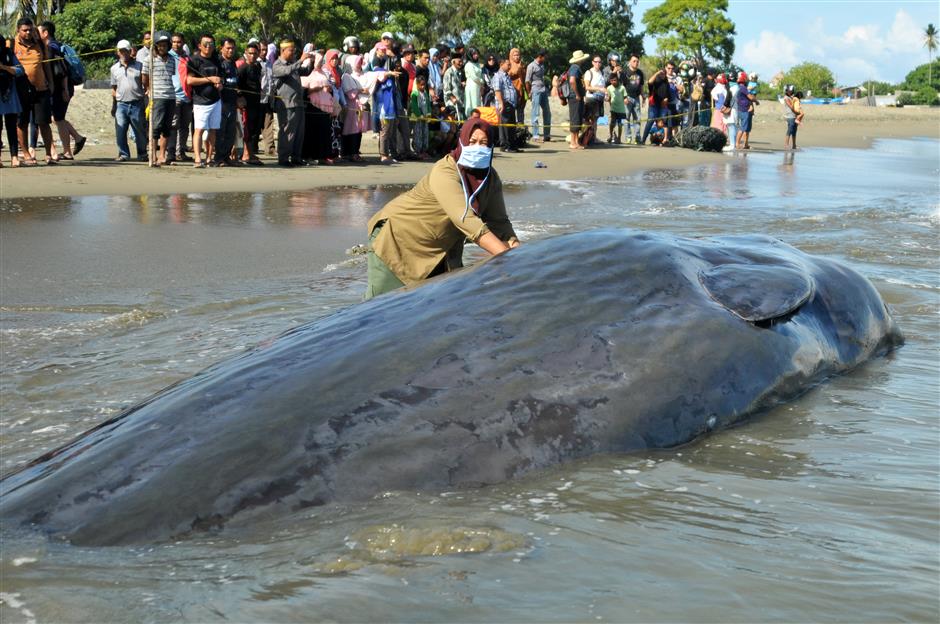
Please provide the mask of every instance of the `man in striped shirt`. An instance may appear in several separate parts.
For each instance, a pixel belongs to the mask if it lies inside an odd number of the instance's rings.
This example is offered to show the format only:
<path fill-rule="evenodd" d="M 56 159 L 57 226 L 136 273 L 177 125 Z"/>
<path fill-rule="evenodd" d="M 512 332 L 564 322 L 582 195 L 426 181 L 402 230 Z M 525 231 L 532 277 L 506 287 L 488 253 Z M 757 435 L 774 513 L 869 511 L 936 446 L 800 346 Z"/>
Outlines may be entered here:
<path fill-rule="evenodd" d="M 159 155 L 154 159 L 157 166 L 167 164 L 167 142 L 171 133 L 176 104 L 176 96 L 173 78 L 177 71 L 176 59 L 169 55 L 170 35 L 164 31 L 157 31 L 154 44 L 154 53 L 143 65 L 143 86 L 150 98 L 151 117 L 153 121 L 153 135 L 149 154 L 153 155 L 154 148 L 159 145 Z M 151 61 L 153 66 L 151 71 Z"/>

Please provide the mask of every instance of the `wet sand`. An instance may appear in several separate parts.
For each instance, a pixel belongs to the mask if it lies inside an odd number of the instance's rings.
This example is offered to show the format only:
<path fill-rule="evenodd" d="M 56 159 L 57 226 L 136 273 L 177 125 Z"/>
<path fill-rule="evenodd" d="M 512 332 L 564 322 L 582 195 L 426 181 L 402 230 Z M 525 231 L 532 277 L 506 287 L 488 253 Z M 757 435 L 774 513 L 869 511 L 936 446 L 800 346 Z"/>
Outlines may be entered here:
<path fill-rule="evenodd" d="M 115 163 L 113 120 L 110 116 L 109 90 L 78 90 L 68 113 L 77 130 L 90 138 L 79 158 L 50 167 L 42 165 L 14 171 L 7 166 L 0 170 L 0 199 L 53 196 L 158 194 L 212 192 L 258 192 L 308 189 L 317 187 L 415 183 L 427 171 L 429 162 L 409 162 L 388 166 L 378 165 L 377 141 L 367 134 L 362 141 L 366 163 L 287 169 L 277 167 L 274 158 L 264 156 L 265 166 L 196 170 L 188 163 L 153 169 L 143 162 Z M 500 154 L 495 164 L 504 181 L 604 178 L 622 176 L 642 169 L 681 168 L 726 158 L 723 154 L 700 153 L 678 148 L 660 148 L 605 144 L 589 150 L 571 152 L 560 132 L 563 126 L 553 127 L 553 141 L 515 154 Z M 854 106 L 807 106 L 806 121 L 799 131 L 798 146 L 867 148 L 875 138 L 940 137 L 940 109 L 913 108 L 895 109 Z M 756 117 L 751 146 L 756 150 L 782 150 L 785 127 L 778 102 L 764 102 Z M 553 100 L 553 120 L 567 120 L 567 111 Z M 602 139 L 607 137 L 607 128 L 598 130 Z M 546 164 L 545 168 L 535 168 L 536 160 Z"/>

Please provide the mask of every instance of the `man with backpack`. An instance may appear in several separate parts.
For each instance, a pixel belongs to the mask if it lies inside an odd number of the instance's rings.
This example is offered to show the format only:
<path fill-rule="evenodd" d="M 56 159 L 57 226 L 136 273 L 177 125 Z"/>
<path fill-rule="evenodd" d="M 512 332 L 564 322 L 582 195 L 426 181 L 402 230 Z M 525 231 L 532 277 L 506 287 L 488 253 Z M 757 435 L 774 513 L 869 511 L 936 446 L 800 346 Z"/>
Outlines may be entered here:
<path fill-rule="evenodd" d="M 26 80 L 19 94 L 22 110 L 18 122 L 18 138 L 26 156 L 25 165 L 36 165 L 36 158 L 28 153 L 29 140 L 28 133 L 30 120 L 36 125 L 42 137 L 46 152 L 46 164 L 56 164 L 52 155 L 53 141 L 51 129 L 51 92 L 54 81 L 51 64 L 46 62 L 48 58 L 48 51 L 38 35 L 31 19 L 22 17 L 17 23 L 17 29 L 13 47 L 14 53 L 24 69 Z"/>
<path fill-rule="evenodd" d="M 56 160 L 72 160 L 84 147 L 87 138 L 78 133 L 66 117 L 69 102 L 74 95 L 74 85 L 84 82 L 84 68 L 76 69 L 73 64 L 81 65 L 76 53 L 67 46 L 63 46 L 55 38 L 55 24 L 49 20 L 39 25 L 39 33 L 49 52 L 50 58 L 57 59 L 51 63 L 53 76 L 52 103 L 52 117 L 55 123 L 63 149 Z M 73 153 L 71 138 L 75 138 L 75 148 Z"/>

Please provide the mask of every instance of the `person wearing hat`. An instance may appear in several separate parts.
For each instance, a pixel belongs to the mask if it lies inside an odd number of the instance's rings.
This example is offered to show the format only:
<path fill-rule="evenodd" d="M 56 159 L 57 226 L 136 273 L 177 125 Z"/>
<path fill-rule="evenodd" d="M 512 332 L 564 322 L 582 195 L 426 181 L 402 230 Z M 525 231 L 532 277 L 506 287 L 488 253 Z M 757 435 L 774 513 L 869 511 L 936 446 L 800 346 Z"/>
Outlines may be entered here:
<path fill-rule="evenodd" d="M 389 202 L 369 220 L 368 279 L 366 299 L 406 286 L 413 286 L 429 278 L 460 267 L 464 241 L 468 239 L 495 256 L 519 245 L 519 241 L 507 214 L 500 177 L 492 166 L 493 150 L 490 144 L 491 126 L 480 117 L 471 117 L 461 129 L 457 147 L 437 162 L 425 176 L 410 190 Z"/>
<path fill-rule="evenodd" d="M 152 138 L 154 147 L 159 146 L 159 152 L 154 159 L 155 164 L 162 165 L 167 163 L 167 142 L 172 130 L 172 125 L 176 102 L 176 95 L 173 79 L 177 72 L 177 66 L 175 58 L 169 55 L 170 43 L 170 34 L 165 31 L 157 31 L 154 40 L 154 52 L 142 70 L 143 86 L 150 99 L 150 112 L 153 123 L 153 134 Z"/>
<path fill-rule="evenodd" d="M 344 38 L 342 48 L 343 52 L 340 58 L 343 73 L 352 73 L 354 68 L 353 66 L 355 59 L 359 56 L 361 47 L 361 41 L 357 36 L 351 35 Z"/>
<path fill-rule="evenodd" d="M 299 77 L 309 75 L 313 70 L 313 54 L 305 50 L 298 60 L 294 60 L 296 45 L 292 40 L 284 40 L 279 44 L 280 54 L 273 66 L 272 73 L 277 85 L 275 107 L 279 125 L 277 145 L 278 159 L 279 165 L 287 167 L 305 165 L 302 155 L 304 140 L 305 105 L 303 88 Z"/>
<path fill-rule="evenodd" d="M 450 67 L 446 69 L 442 77 L 444 102 L 448 105 L 453 106 L 456 112 L 456 119 L 461 120 L 466 119 L 466 111 L 464 103 L 465 91 L 465 85 L 462 77 L 463 57 L 459 56 L 454 56 Z"/>
<path fill-rule="evenodd" d="M 727 130 L 721 109 L 724 107 L 728 96 L 727 87 L 727 79 L 724 75 L 719 73 L 715 78 L 713 86 L 710 93 L 709 103 L 711 107 L 711 117 L 710 126 L 726 133 Z"/>
<path fill-rule="evenodd" d="M 551 120 L 550 99 L 550 93 L 545 81 L 545 62 L 547 55 L 547 50 L 541 49 L 536 52 L 534 60 L 526 67 L 525 82 L 525 87 L 531 102 L 531 116 L 530 123 L 534 142 L 550 141 Z M 539 114 L 541 110 L 544 125 L 543 130 L 544 134 L 540 137 Z"/>
<path fill-rule="evenodd" d="M 738 88 L 735 100 L 737 116 L 738 116 L 738 130 L 736 144 L 736 149 L 750 149 L 749 140 L 749 135 L 751 130 L 753 103 L 756 99 L 755 95 L 750 94 L 747 87 L 748 80 L 748 76 L 746 72 L 740 71 L 737 77 L 737 86 Z"/>
<path fill-rule="evenodd" d="M 130 160 L 130 151 L 127 140 L 128 129 L 133 128 L 138 160 L 147 161 L 147 132 L 145 128 L 144 99 L 144 89 L 142 80 L 143 68 L 140 62 L 131 57 L 132 47 L 128 40 L 120 40 L 117 45 L 118 61 L 110 68 L 110 80 L 112 96 L 116 103 L 115 120 L 116 141 L 119 152 L 116 161 L 123 162 Z"/>
<path fill-rule="evenodd" d="M 569 114 L 569 149 L 585 149 L 579 144 L 578 137 L 583 122 L 584 106 L 584 101 L 586 93 L 581 65 L 592 57 L 581 50 L 576 50 L 569 61 L 568 79 L 572 95 L 568 102 Z"/>

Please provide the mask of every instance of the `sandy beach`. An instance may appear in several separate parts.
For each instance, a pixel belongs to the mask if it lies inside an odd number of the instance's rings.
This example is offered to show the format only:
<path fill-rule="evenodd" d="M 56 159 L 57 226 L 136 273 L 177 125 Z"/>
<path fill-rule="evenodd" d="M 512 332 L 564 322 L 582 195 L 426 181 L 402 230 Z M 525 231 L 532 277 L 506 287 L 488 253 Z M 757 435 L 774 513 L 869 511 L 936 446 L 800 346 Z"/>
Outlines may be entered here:
<path fill-rule="evenodd" d="M 409 162 L 388 166 L 378 166 L 377 141 L 368 135 L 362 140 L 366 163 L 288 169 L 278 168 L 273 157 L 264 157 L 266 166 L 195 170 L 188 163 L 153 169 L 145 163 L 115 163 L 116 152 L 109 90 L 77 90 L 68 115 L 78 131 L 90 137 L 87 146 L 75 161 L 15 170 L 6 166 L 0 170 L 0 198 L 90 195 L 126 195 L 241 191 L 299 190 L 319 187 L 414 183 L 427 171 L 428 162 Z M 603 144 L 595 149 L 571 152 L 560 132 L 566 128 L 557 124 L 553 129 L 553 141 L 515 154 L 499 154 L 495 165 L 506 182 L 523 180 L 608 178 L 628 174 L 638 169 L 679 168 L 729 157 L 722 154 L 694 152 L 690 150 Z M 799 131 L 798 145 L 804 148 L 817 146 L 867 148 L 875 138 L 927 136 L 940 139 L 940 109 L 908 107 L 903 109 L 808 105 L 806 121 Z M 763 102 L 757 114 L 751 143 L 754 150 L 782 150 L 785 126 L 778 102 Z M 553 121 L 567 121 L 567 111 L 553 100 Z M 600 138 L 607 138 L 607 128 L 599 129 Z M 536 169 L 535 162 L 540 160 L 546 167 Z"/>

